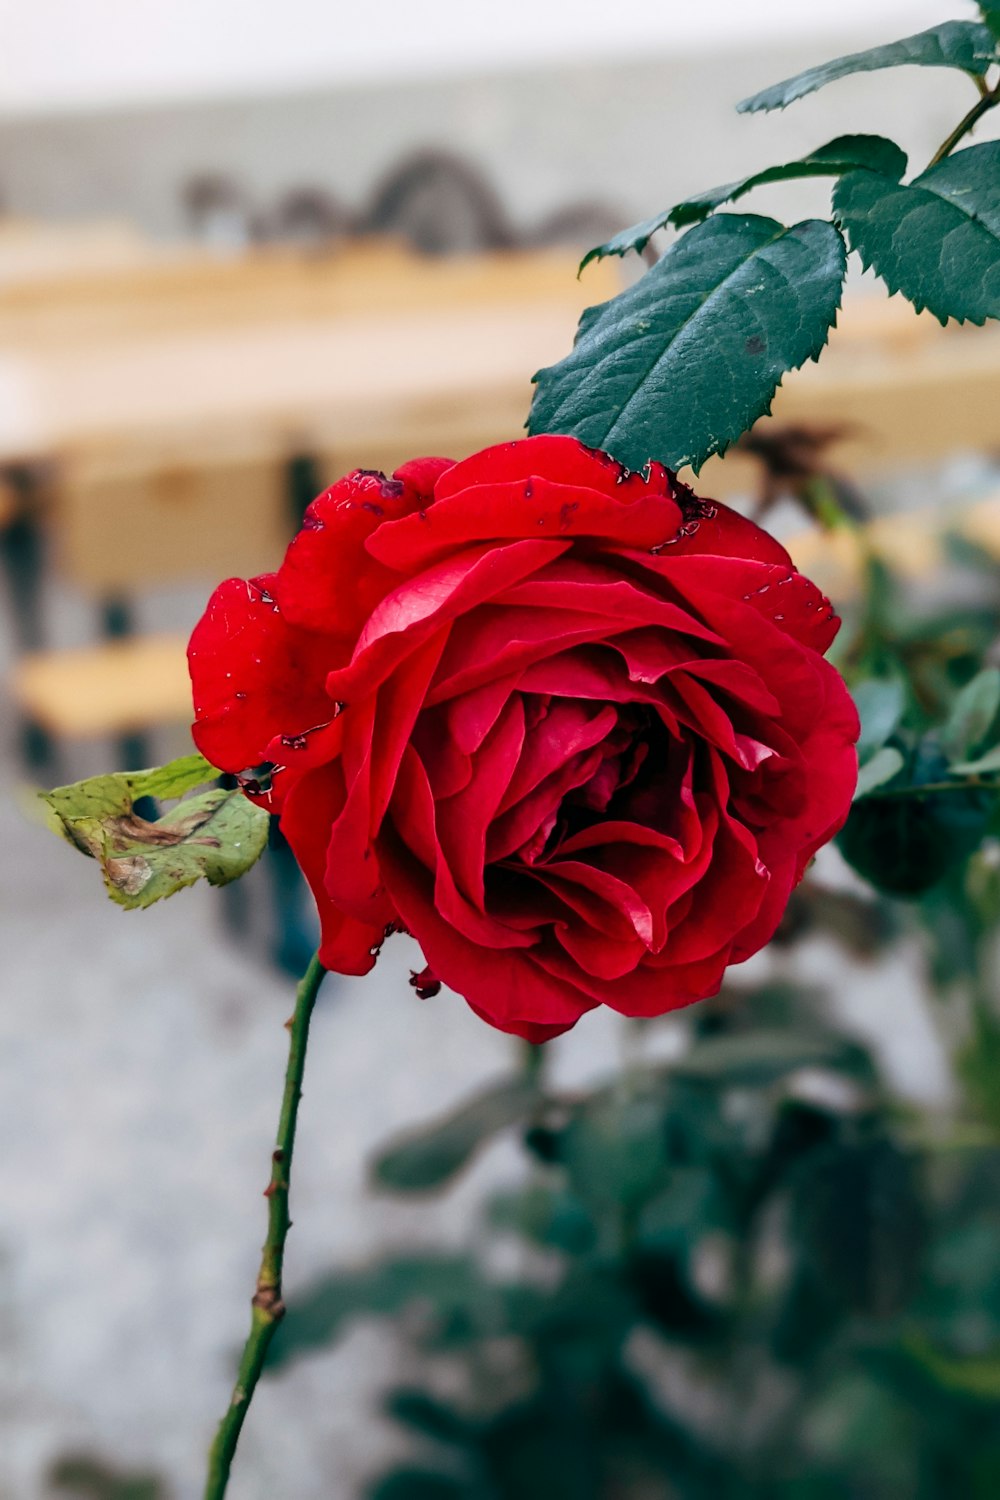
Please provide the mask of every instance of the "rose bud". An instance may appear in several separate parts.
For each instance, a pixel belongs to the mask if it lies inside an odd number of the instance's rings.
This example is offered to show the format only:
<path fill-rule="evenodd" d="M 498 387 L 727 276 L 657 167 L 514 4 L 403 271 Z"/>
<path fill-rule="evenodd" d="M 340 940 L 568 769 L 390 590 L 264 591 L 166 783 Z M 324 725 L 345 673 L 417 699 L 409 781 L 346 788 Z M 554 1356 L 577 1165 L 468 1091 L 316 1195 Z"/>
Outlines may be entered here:
<path fill-rule="evenodd" d="M 220 770 L 248 777 L 247 794 L 273 808 L 317 900 L 321 925 L 320 961 L 343 974 L 367 973 L 388 931 L 410 931 L 425 955 L 422 989 L 443 981 L 495 1027 L 538 1042 L 564 1031 L 600 1003 L 628 1016 L 654 1016 L 716 993 L 728 964 L 746 959 L 770 939 L 810 858 L 845 822 L 856 780 L 857 715 L 839 674 L 822 658 L 839 626 L 828 602 L 767 533 L 723 505 L 698 499 L 658 463 L 637 474 L 568 437 L 542 436 L 495 446 L 461 462 L 419 459 L 386 476 L 357 470 L 315 499 L 277 574 L 220 584 L 189 643 L 197 747 Z"/>

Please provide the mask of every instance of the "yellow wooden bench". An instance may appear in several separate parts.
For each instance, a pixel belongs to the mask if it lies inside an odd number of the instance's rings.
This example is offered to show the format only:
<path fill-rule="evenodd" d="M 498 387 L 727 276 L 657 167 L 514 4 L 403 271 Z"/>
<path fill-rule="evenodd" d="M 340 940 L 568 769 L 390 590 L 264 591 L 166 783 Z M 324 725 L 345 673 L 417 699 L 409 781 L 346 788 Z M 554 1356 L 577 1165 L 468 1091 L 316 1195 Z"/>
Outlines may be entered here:
<path fill-rule="evenodd" d="M 22 715 L 57 740 L 79 740 L 144 733 L 158 727 L 188 723 L 192 717 L 190 684 L 187 671 L 184 636 L 165 634 L 102 642 L 93 646 L 41 652 L 25 656 L 14 665 L 9 684 L 12 697 Z"/>

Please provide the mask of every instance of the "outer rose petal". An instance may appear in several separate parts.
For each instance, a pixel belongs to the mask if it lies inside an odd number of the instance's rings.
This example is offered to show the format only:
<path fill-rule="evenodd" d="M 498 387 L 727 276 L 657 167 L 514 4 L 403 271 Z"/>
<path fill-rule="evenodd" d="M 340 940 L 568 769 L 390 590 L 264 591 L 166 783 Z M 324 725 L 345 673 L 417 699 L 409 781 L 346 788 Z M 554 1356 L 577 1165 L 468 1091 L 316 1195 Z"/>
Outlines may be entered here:
<path fill-rule="evenodd" d="M 306 510 L 301 529 L 289 546 L 283 563 L 274 580 L 273 591 L 290 623 L 346 639 L 345 659 L 367 615 L 394 583 L 391 574 L 373 564 L 363 553 L 365 541 L 385 524 L 431 504 L 435 479 L 452 465 L 448 459 L 424 459 L 406 464 L 390 478 L 373 471 L 356 470 L 322 493 Z"/>
<path fill-rule="evenodd" d="M 249 581 L 231 579 L 218 586 L 191 637 L 188 652 L 196 719 L 191 731 L 196 745 L 213 765 L 233 774 L 267 760 L 272 739 L 282 734 L 297 735 L 333 719 L 336 708 L 325 687 L 330 665 L 330 644 L 323 638 L 292 628 L 272 598 L 273 575 Z"/>
<path fill-rule="evenodd" d="M 779 565 L 789 569 L 793 566 L 789 555 L 777 540 L 750 519 L 720 502 L 699 500 L 691 496 L 685 510 L 685 524 L 681 533 L 667 545 L 665 556 L 698 555 L 724 556 Z"/>
<path fill-rule="evenodd" d="M 752 560 L 694 555 L 682 559 L 671 556 L 656 568 L 660 575 L 694 604 L 706 593 L 719 595 L 728 600 L 746 602 L 759 614 L 821 655 L 829 648 L 841 624 L 829 601 L 813 583 L 789 564 L 768 564 Z"/>
<path fill-rule="evenodd" d="M 281 818 L 281 826 L 315 898 L 321 925 L 320 960 L 327 969 L 346 974 L 365 975 L 375 965 L 377 950 L 385 936 L 385 925 L 396 915 L 387 907 L 384 923 L 375 926 L 364 924 L 343 913 L 329 897 L 324 883 L 331 826 L 343 804 L 344 796 L 343 780 L 337 765 L 310 772 L 295 781 L 286 798 Z"/>
<path fill-rule="evenodd" d="M 659 547 L 675 536 L 683 515 L 674 499 L 675 481 L 661 465 L 652 464 L 647 475 L 629 473 L 607 456 L 582 447 L 573 438 L 542 436 L 496 446 L 446 470 L 436 484 L 434 507 L 380 528 L 367 543 L 370 554 L 395 569 L 422 567 L 456 549 L 487 539 L 550 536 L 603 538 L 621 545 Z"/>
<path fill-rule="evenodd" d="M 491 446 L 454 465 L 436 484 L 435 495 L 440 501 L 476 485 L 522 481 L 534 475 L 548 475 L 563 484 L 594 490 L 627 502 L 652 490 L 662 495 L 671 495 L 676 482 L 668 470 L 656 463 L 650 465 L 648 478 L 639 472 L 631 473 L 606 453 L 586 447 L 573 438 L 554 434 L 544 434 Z"/>

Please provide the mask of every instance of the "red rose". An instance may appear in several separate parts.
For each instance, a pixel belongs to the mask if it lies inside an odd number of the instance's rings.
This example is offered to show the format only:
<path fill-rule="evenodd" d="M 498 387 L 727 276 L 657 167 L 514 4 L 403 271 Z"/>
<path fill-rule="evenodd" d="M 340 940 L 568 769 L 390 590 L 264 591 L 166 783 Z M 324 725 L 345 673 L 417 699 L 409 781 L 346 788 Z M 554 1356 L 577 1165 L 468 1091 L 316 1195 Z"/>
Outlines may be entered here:
<path fill-rule="evenodd" d="M 566 1030 L 599 1002 L 627 1015 L 653 1016 L 716 992 L 727 967 L 767 943 L 810 857 L 844 822 L 856 782 L 857 715 L 840 677 L 822 657 L 839 625 L 826 600 L 767 533 L 723 506 L 698 500 L 659 464 L 635 474 L 569 438 L 544 436 L 496 446 L 457 464 L 431 458 L 407 464 L 392 477 L 357 470 L 314 501 L 277 574 L 219 586 L 189 644 L 198 747 L 216 767 L 243 776 L 250 794 L 274 807 L 320 907 L 323 964 L 344 973 L 367 973 L 386 933 L 405 928 L 419 941 L 429 967 L 418 983 L 445 982 L 493 1025 L 538 1042 Z"/>

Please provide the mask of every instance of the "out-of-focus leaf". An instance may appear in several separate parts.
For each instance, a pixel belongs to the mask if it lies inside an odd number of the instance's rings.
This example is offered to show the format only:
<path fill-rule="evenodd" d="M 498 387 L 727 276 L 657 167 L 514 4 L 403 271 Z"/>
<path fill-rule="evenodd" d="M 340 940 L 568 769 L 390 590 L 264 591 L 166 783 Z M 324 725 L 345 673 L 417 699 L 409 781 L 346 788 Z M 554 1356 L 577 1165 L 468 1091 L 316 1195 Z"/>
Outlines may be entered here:
<path fill-rule="evenodd" d="M 867 1074 L 871 1070 L 861 1049 L 841 1038 L 802 1036 L 792 1032 L 759 1030 L 732 1036 L 725 1035 L 702 1039 L 673 1064 L 674 1077 L 722 1086 L 766 1087 L 789 1073 L 806 1068 L 828 1067 Z"/>
<path fill-rule="evenodd" d="M 866 267 L 875 270 L 893 294 L 900 290 L 919 312 L 926 307 L 944 324 L 949 318 L 979 324 L 1000 316 L 1000 141 L 991 141 L 953 153 L 905 185 L 865 168 L 842 175 L 834 191 L 835 217 Z"/>
<path fill-rule="evenodd" d="M 617 1090 L 601 1091 L 576 1110 L 560 1136 L 559 1156 L 568 1173 L 570 1184 L 576 1195 L 601 1223 L 608 1209 L 637 1204 L 662 1181 L 666 1162 L 665 1095 L 654 1087 L 646 1090 L 638 1085 L 627 1097 Z"/>
<path fill-rule="evenodd" d="M 427 1125 L 406 1133 L 383 1149 L 372 1166 L 372 1177 L 378 1185 L 400 1192 L 425 1191 L 440 1186 L 458 1173 L 480 1147 L 503 1129 L 525 1118 L 538 1098 L 537 1089 L 528 1081 L 518 1076 L 506 1080 L 479 1094 L 455 1110 Z"/>
<path fill-rule="evenodd" d="M 347 1270 L 324 1277 L 289 1301 L 287 1311 L 269 1357 L 269 1363 L 277 1366 L 334 1341 L 351 1321 L 367 1316 L 395 1316 L 415 1303 L 427 1308 L 430 1317 L 440 1322 L 462 1314 L 487 1295 L 477 1267 L 468 1257 L 432 1254 L 385 1260 L 363 1270 Z"/>
<path fill-rule="evenodd" d="M 1000 670 L 990 667 L 976 674 L 959 692 L 941 735 L 942 747 L 951 759 L 969 761 L 981 749 L 1000 710 Z"/>
<path fill-rule="evenodd" d="M 971 775 L 988 774 L 1000 771 L 1000 744 L 976 759 L 955 763 L 950 768 L 952 775 Z"/>
<path fill-rule="evenodd" d="M 907 156 L 895 142 L 875 134 L 840 137 L 793 161 L 767 168 L 745 177 L 695 195 L 644 221 L 619 232 L 607 242 L 590 250 L 580 264 L 581 273 L 592 260 L 633 252 L 641 254 L 655 233 L 669 225 L 679 228 L 699 222 L 728 202 L 736 201 L 757 187 L 786 180 L 838 175 L 858 167 L 868 167 L 898 181 L 906 170 Z"/>
<path fill-rule="evenodd" d="M 100 863 L 108 893 L 118 904 L 130 909 L 146 907 L 205 877 L 212 885 L 223 885 L 241 876 L 257 861 L 266 844 L 269 819 L 266 811 L 251 804 L 240 791 L 216 788 L 184 800 L 153 822 L 135 814 L 134 805 L 140 798 L 174 799 L 218 775 L 201 755 L 192 755 L 158 768 L 100 776 L 38 794 L 66 839 Z"/>
<path fill-rule="evenodd" d="M 846 1369 L 837 1372 L 828 1388 L 821 1392 L 809 1420 L 811 1453 L 818 1468 L 828 1472 L 831 1488 L 817 1492 L 831 1500 L 845 1500 L 857 1487 L 843 1476 L 854 1472 L 874 1494 L 887 1500 L 902 1500 L 902 1496 L 916 1496 L 920 1490 L 924 1455 L 920 1443 L 921 1415 L 900 1393 L 870 1373 L 859 1370 L 857 1360 L 851 1360 Z"/>
<path fill-rule="evenodd" d="M 837 314 L 846 264 L 845 246 L 839 232 L 826 220 L 808 220 L 789 228 L 761 216 L 718 214 L 684 234 L 639 281 L 613 299 L 583 312 L 573 350 L 560 363 L 538 371 L 528 425 L 530 433 L 565 433 L 604 451 L 636 471 L 654 458 L 675 469 L 690 464 L 697 469 L 711 454 L 722 453 L 766 411 L 784 374 L 819 356 Z"/>
<path fill-rule="evenodd" d="M 997 1079 L 1000 1074 L 1000 1019 L 983 1009 L 976 1015 L 968 1037 L 957 1058 L 958 1071 L 976 1108 L 979 1117 L 995 1129 L 1000 1129 L 1000 1092 L 997 1087 Z M 1000 1245 L 998 1245 L 998 1266 L 1000 1266 Z"/>
<path fill-rule="evenodd" d="M 853 74 L 906 65 L 953 68 L 980 76 L 985 74 L 996 57 L 996 41 L 986 26 L 974 22 L 949 21 L 902 40 L 838 58 L 810 69 L 765 89 L 741 102 L 736 108 L 742 113 L 780 109 L 830 83 Z"/>
<path fill-rule="evenodd" d="M 907 1157 L 888 1140 L 877 1140 L 852 1146 L 834 1143 L 812 1154 L 804 1161 L 793 1200 L 793 1230 L 823 1287 L 854 1310 L 885 1318 L 903 1307 L 916 1285 L 923 1243 L 924 1221 L 912 1165 Z"/>
<path fill-rule="evenodd" d="M 516 1231 L 524 1238 L 548 1247 L 574 1254 L 581 1254 L 593 1245 L 595 1237 L 594 1224 L 574 1194 L 534 1182 L 522 1189 L 496 1195 L 490 1200 L 488 1211 L 490 1221 L 497 1228 Z"/>
<path fill-rule="evenodd" d="M 934 1383 L 949 1393 L 992 1404 L 1000 1402 L 1000 1348 L 989 1355 L 958 1357 L 939 1350 L 917 1332 L 904 1339 L 904 1349 L 909 1356 Z"/>
<path fill-rule="evenodd" d="M 989 825 L 997 795 L 991 791 L 958 785 L 941 790 L 923 791 L 923 786 L 938 786 L 949 781 L 949 767 L 938 746 L 928 738 L 915 747 L 903 771 L 897 774 L 891 787 L 875 788 L 853 805 L 847 823 L 838 837 L 839 847 L 850 864 L 877 888 L 895 895 L 916 896 L 928 890 L 977 848 Z"/>
<path fill-rule="evenodd" d="M 855 801 L 869 795 L 878 788 L 886 785 L 896 777 L 905 764 L 904 755 L 893 746 L 883 746 L 860 768 L 854 797 Z"/>
<path fill-rule="evenodd" d="M 85 1453 L 70 1453 L 55 1459 L 49 1468 L 48 1481 L 53 1491 L 76 1500 L 166 1500 L 167 1490 L 162 1480 L 152 1473 L 126 1473 L 107 1464 L 101 1459 Z"/>
<path fill-rule="evenodd" d="M 470 1492 L 466 1484 L 453 1476 L 422 1469 L 403 1467 L 376 1480 L 368 1492 L 369 1500 L 468 1500 Z"/>
<path fill-rule="evenodd" d="M 720 1227 L 725 1217 L 720 1199 L 719 1186 L 714 1174 L 704 1166 L 686 1166 L 670 1170 L 665 1187 L 643 1206 L 637 1225 L 637 1242 L 645 1250 L 684 1250 L 706 1231 Z"/>
<path fill-rule="evenodd" d="M 386 1399 L 386 1411 L 397 1420 L 416 1429 L 433 1441 L 445 1443 L 461 1443 L 467 1441 L 474 1430 L 474 1425 L 451 1406 L 445 1404 L 422 1390 L 399 1387 L 393 1390 Z"/>
<path fill-rule="evenodd" d="M 1000 0 L 979 0 L 979 8 L 985 24 L 996 39 L 1000 42 Z"/>
<path fill-rule="evenodd" d="M 883 746 L 901 722 L 906 702 L 906 685 L 900 676 L 868 678 L 852 686 L 852 693 L 861 721 L 861 733 L 858 744 L 858 755 L 862 763 Z"/>

